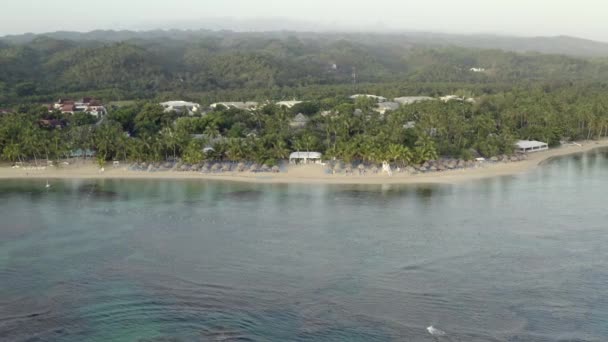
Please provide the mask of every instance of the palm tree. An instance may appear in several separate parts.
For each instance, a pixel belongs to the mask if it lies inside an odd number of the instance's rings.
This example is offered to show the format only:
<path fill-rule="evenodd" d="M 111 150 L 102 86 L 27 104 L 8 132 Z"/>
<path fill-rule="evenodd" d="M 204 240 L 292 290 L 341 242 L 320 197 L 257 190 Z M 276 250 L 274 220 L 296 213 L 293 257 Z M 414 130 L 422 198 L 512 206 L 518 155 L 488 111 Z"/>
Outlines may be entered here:
<path fill-rule="evenodd" d="M 238 138 L 233 138 L 228 141 L 226 148 L 226 153 L 230 161 L 237 161 L 242 160 L 246 158 L 246 147 L 242 139 Z"/>
<path fill-rule="evenodd" d="M 38 131 L 34 127 L 30 125 L 30 126 L 24 129 L 22 133 L 22 140 L 26 153 L 33 155 L 35 160 L 35 164 L 38 165 L 37 158 L 37 152 L 40 146 L 40 136 Z"/>
<path fill-rule="evenodd" d="M 273 148 L 272 149 L 272 153 L 276 159 L 284 159 L 288 157 L 289 151 L 287 147 L 287 145 L 284 140 L 280 139 L 276 140 L 272 143 Z"/>
<path fill-rule="evenodd" d="M 3 149 L 2 153 L 2 157 L 9 160 L 9 161 L 13 162 L 20 158 L 22 151 L 21 153 L 21 148 L 19 144 L 11 143 L 7 145 Z"/>
<path fill-rule="evenodd" d="M 431 137 L 425 134 L 421 134 L 416 142 L 415 155 L 416 159 L 418 163 L 422 163 L 422 162 L 430 160 L 434 160 L 438 158 L 438 155 L 435 146 L 435 144 Z"/>

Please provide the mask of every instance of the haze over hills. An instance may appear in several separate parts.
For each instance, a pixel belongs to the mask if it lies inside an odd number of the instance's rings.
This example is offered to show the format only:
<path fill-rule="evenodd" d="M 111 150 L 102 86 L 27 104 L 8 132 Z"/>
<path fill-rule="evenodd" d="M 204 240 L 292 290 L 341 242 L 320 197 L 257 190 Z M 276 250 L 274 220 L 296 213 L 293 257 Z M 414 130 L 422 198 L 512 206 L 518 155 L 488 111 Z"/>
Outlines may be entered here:
<path fill-rule="evenodd" d="M 59 32 L 7 36 L 0 39 L 0 103 L 41 102 L 60 96 L 79 94 L 93 95 L 106 99 L 123 99 L 165 97 L 222 99 L 316 97 L 322 94 L 353 92 L 353 72 L 357 84 L 381 85 L 391 92 L 416 94 L 429 93 L 438 94 L 451 92 L 466 85 L 481 92 L 496 91 L 527 82 L 604 82 L 608 77 L 608 44 L 570 37 L 549 37 L 525 38 L 483 35 L 458 35 L 416 32 L 402 33 L 304 32 L 287 31 L 247 32 L 202 30 L 187 30 Z M 395 84 L 410 88 L 397 90 Z M 333 90 L 321 87 L 342 87 Z"/>
<path fill-rule="evenodd" d="M 306 39 L 346 40 L 373 43 L 380 45 L 385 44 L 407 47 L 414 45 L 432 47 L 440 47 L 453 46 L 484 49 L 498 49 L 522 53 L 533 52 L 547 54 L 559 54 L 584 57 L 608 57 L 608 43 L 569 36 L 558 36 L 526 37 L 486 34 L 455 34 L 411 31 L 405 32 L 388 31 L 384 32 L 355 32 L 351 30 L 320 32 L 305 24 L 294 26 L 311 30 L 280 30 L 281 25 L 261 25 L 256 26 L 244 24 L 229 26 L 225 23 L 221 25 L 208 25 L 217 29 L 182 29 L 152 30 L 139 31 L 135 30 L 98 30 L 87 32 L 61 31 L 38 34 L 29 33 L 18 35 L 8 35 L 0 38 L 0 42 L 7 43 L 22 44 L 29 43 L 37 37 L 43 36 L 61 40 L 116 42 L 138 39 L 146 40 L 167 38 L 177 40 L 194 40 L 220 34 L 244 38 L 264 36 L 277 38 L 291 36 Z M 225 27 L 236 27 L 236 30 L 226 30 Z"/>

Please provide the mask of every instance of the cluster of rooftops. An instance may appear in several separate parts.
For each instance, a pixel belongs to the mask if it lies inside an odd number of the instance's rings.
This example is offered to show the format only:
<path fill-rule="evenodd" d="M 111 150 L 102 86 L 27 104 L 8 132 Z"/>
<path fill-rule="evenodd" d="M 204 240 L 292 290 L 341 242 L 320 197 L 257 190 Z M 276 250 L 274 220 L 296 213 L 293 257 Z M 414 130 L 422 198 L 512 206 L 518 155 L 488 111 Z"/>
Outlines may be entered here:
<path fill-rule="evenodd" d="M 66 99 L 60 99 L 53 104 L 47 106 L 49 111 L 58 110 L 64 113 L 69 114 L 73 114 L 77 112 L 84 112 L 96 117 L 104 116 L 107 112 L 106 108 L 102 102 L 96 99 L 89 97 L 84 97 L 78 100 Z"/>
<path fill-rule="evenodd" d="M 68 113 L 73 114 L 77 112 L 84 112 L 97 117 L 105 115 L 107 111 L 103 103 L 96 99 L 89 97 L 84 97 L 78 100 L 64 99 L 60 99 L 53 104 L 46 106 L 51 110 L 59 110 L 63 113 Z M 356 94 L 349 97 L 354 100 L 361 97 L 365 97 L 375 100 L 377 103 L 376 111 L 383 113 L 391 110 L 395 110 L 402 106 L 424 101 L 432 101 L 437 100 L 436 98 L 425 96 L 412 96 L 398 97 L 390 101 L 385 97 L 368 94 Z M 159 103 L 167 113 L 173 111 L 180 113 L 186 113 L 192 115 L 202 112 L 200 104 L 192 102 L 178 100 Z M 517 151 L 523 153 L 540 151 L 548 149 L 548 143 L 532 140 L 520 140 L 515 143 Z M 221 106 L 228 108 L 234 108 L 244 110 L 253 110 L 259 107 L 259 102 L 250 101 L 245 102 L 219 102 L 211 104 L 208 108 L 215 109 Z M 305 126 L 309 119 L 302 114 L 298 114 L 291 122 L 291 126 L 296 128 Z M 474 102 L 475 100 L 471 98 L 465 98 L 454 95 L 449 95 L 438 98 L 445 102 L 452 101 L 457 101 Z M 302 103 L 305 101 L 292 100 L 290 101 L 280 101 L 275 103 L 276 105 L 291 108 L 298 104 Z M 316 159 L 320 158 L 320 154 L 310 152 L 301 152 L 306 154 L 298 157 L 303 157 L 309 159 L 308 153 L 310 153 L 310 159 Z"/>
<path fill-rule="evenodd" d="M 398 109 L 400 106 L 412 104 L 419 102 L 426 101 L 440 100 L 444 102 L 455 101 L 475 102 L 474 98 L 465 98 L 454 95 L 449 95 L 438 98 L 426 96 L 408 96 L 395 98 L 390 102 L 386 97 L 369 94 L 356 94 L 349 97 L 354 100 L 361 97 L 373 99 L 377 104 L 375 110 L 383 114 L 388 111 Z M 202 113 L 200 104 L 192 102 L 182 101 L 167 101 L 159 104 L 164 107 L 166 112 L 174 111 L 180 113 L 185 113 L 192 114 Z M 260 106 L 260 102 L 250 101 L 239 102 L 229 101 L 224 102 L 217 102 L 210 105 L 209 108 L 214 109 L 221 107 L 238 109 L 243 110 L 255 110 Z M 276 105 L 291 108 L 305 101 L 291 100 L 289 101 L 280 101 L 275 103 Z"/>

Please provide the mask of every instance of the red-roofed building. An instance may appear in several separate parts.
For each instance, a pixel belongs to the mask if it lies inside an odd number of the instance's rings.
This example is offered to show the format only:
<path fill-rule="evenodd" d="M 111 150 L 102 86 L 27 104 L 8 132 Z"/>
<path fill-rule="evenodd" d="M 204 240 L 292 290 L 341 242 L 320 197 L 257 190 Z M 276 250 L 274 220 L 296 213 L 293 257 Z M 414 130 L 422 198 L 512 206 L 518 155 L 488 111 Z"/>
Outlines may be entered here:
<path fill-rule="evenodd" d="M 94 99 L 90 97 L 84 97 L 78 101 L 67 99 L 59 99 L 53 106 L 54 110 L 55 109 L 61 110 L 62 113 L 71 114 L 78 112 L 85 112 L 96 117 L 104 116 L 107 112 L 102 102 L 98 100 Z"/>
<path fill-rule="evenodd" d="M 63 104 L 61 107 L 61 111 L 62 113 L 66 113 L 73 114 L 75 111 L 75 106 L 72 102 L 72 104 Z"/>

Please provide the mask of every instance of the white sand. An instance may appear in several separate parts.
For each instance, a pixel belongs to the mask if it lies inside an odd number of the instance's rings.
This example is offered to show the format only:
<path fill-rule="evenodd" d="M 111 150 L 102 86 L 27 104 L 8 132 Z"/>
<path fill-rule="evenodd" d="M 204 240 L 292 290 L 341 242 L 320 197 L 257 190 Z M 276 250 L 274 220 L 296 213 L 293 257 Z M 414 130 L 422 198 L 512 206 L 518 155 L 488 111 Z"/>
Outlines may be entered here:
<path fill-rule="evenodd" d="M 488 163 L 476 168 L 454 170 L 413 175 L 406 173 L 394 173 L 392 178 L 385 174 L 359 176 L 356 171 L 354 175 L 348 175 L 341 174 L 333 175 L 324 173 L 325 167 L 318 165 L 290 166 L 287 172 L 275 173 L 229 172 L 214 174 L 203 174 L 199 172 L 187 172 L 165 171 L 161 172 L 129 171 L 124 165 L 115 168 L 110 165 L 105 167 L 105 171 L 101 172 L 95 164 L 82 162 L 67 166 L 49 167 L 43 170 L 27 170 L 23 168 L 0 167 L 0 179 L 148 179 L 173 179 L 239 181 L 257 183 L 315 183 L 338 184 L 392 184 L 455 183 L 497 176 L 511 175 L 530 171 L 549 159 L 570 154 L 585 152 L 595 148 L 608 147 L 608 140 L 581 142 L 580 146 L 570 145 L 535 153 L 530 153 L 528 160 L 516 162 L 502 163 Z"/>

